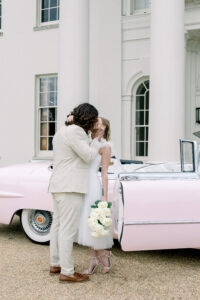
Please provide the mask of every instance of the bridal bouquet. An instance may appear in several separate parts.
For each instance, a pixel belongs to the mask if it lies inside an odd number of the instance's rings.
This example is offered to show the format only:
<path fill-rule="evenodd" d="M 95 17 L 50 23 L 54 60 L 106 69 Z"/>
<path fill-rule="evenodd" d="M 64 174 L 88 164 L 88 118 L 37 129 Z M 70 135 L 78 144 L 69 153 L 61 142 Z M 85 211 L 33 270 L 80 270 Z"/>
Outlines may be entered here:
<path fill-rule="evenodd" d="M 90 215 L 88 219 L 88 226 L 90 227 L 91 231 L 91 236 L 97 238 L 108 236 L 109 232 L 109 230 L 107 230 L 111 227 L 112 223 L 111 214 L 111 209 L 112 203 L 110 202 L 103 201 L 97 200 L 94 205 L 91 206 L 91 211 Z"/>

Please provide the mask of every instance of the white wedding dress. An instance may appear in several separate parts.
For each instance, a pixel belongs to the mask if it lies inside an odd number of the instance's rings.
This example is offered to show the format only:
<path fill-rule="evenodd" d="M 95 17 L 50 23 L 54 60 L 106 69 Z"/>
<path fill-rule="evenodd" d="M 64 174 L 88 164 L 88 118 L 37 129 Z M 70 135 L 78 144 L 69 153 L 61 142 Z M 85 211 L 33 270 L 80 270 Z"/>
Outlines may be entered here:
<path fill-rule="evenodd" d="M 88 194 L 83 195 L 83 205 L 81 213 L 77 239 L 77 243 L 82 245 L 91 247 L 95 249 L 96 250 L 104 249 L 108 249 L 112 247 L 113 243 L 112 233 L 112 229 L 110 227 L 109 231 L 110 231 L 108 236 L 104 237 L 97 238 L 93 238 L 90 233 L 90 229 L 87 222 L 90 214 L 91 209 L 91 205 L 93 205 L 97 200 L 101 200 L 102 196 L 102 187 L 100 179 L 98 175 L 98 171 L 101 164 L 101 155 L 97 154 L 99 155 L 90 163 L 89 168 L 89 185 Z M 110 144 L 104 140 L 105 141 L 102 141 L 103 144 L 107 143 Z"/>

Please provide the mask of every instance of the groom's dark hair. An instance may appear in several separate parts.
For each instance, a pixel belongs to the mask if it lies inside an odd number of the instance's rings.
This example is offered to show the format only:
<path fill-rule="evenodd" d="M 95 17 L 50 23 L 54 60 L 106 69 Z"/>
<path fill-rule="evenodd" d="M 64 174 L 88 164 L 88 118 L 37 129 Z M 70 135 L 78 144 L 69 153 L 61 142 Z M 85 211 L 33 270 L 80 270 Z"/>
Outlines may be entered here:
<path fill-rule="evenodd" d="M 74 108 L 73 111 L 69 114 L 73 116 L 73 122 L 70 122 L 70 123 L 66 121 L 65 124 L 67 126 L 73 124 L 77 125 L 81 127 L 85 130 L 86 133 L 93 128 L 94 125 L 97 120 L 98 116 L 98 112 L 96 108 L 92 105 L 88 103 L 83 103 Z"/>

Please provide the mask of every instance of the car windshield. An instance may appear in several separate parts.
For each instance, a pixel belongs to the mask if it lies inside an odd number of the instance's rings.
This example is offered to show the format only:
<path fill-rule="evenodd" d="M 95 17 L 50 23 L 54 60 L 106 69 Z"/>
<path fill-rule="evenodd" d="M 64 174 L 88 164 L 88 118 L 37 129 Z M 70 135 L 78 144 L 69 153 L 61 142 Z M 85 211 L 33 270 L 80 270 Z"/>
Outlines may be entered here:
<path fill-rule="evenodd" d="M 142 161 L 126 160 L 122 160 L 120 161 L 114 158 L 111 159 L 111 163 L 108 170 L 108 174 L 130 173 L 134 172 L 159 173 L 170 173 L 191 172 L 195 172 L 197 168 L 196 168 L 198 152 L 197 149 L 197 145 L 195 141 L 180 140 L 180 162 L 172 162 L 150 163 L 152 162 L 144 163 Z"/>

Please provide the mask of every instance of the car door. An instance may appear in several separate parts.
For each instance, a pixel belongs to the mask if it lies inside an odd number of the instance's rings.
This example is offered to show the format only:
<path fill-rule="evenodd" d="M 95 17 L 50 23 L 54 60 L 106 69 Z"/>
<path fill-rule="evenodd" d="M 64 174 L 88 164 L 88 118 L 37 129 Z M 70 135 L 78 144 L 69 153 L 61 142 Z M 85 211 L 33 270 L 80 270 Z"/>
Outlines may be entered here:
<path fill-rule="evenodd" d="M 118 231 L 118 238 L 124 251 L 130 251 L 177 248 L 193 248 L 200 247 L 200 184 L 199 175 L 197 171 L 197 157 L 198 155 L 196 142 L 186 141 L 181 141 L 181 172 L 177 173 L 144 173 L 120 174 L 115 187 L 115 204 L 118 217 L 116 224 Z"/>

